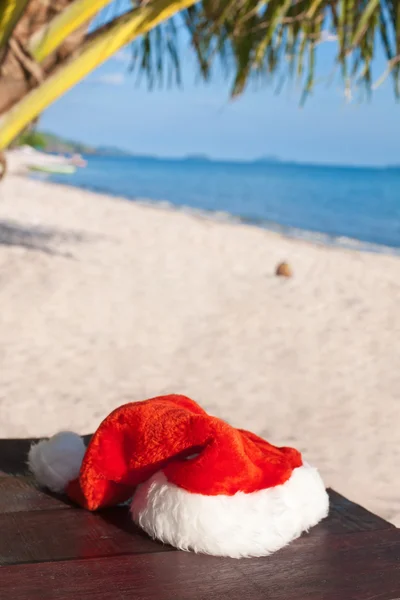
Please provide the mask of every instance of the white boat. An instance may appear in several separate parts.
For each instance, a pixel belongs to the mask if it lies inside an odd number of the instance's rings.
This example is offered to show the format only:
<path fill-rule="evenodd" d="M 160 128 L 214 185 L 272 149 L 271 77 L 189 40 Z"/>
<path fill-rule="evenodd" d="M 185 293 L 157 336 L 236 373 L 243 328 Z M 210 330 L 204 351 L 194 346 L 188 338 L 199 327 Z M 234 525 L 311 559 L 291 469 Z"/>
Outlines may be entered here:
<path fill-rule="evenodd" d="M 27 167 L 30 171 L 47 173 L 52 174 L 72 174 L 76 171 L 76 167 L 72 165 L 55 164 L 53 165 L 31 165 Z"/>
<path fill-rule="evenodd" d="M 68 157 L 51 155 L 39 151 L 29 146 L 24 146 L 7 152 L 7 163 L 9 172 L 24 174 L 31 172 L 38 172 L 52 174 L 72 174 L 76 171 L 76 167 Z"/>

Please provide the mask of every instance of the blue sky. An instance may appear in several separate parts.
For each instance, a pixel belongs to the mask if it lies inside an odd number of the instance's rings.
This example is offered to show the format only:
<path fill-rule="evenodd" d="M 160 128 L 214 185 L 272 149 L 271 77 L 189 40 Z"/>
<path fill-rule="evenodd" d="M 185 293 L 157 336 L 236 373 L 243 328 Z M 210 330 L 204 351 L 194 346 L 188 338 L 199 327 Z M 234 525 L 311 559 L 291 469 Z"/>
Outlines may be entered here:
<path fill-rule="evenodd" d="M 41 128 L 88 144 L 117 146 L 139 154 L 154 154 L 162 156 L 181 156 L 189 154 L 206 154 L 216 158 L 249 159 L 272 154 L 283 159 L 318 163 L 380 165 L 390 163 L 400 163 L 400 105 L 395 101 L 390 81 L 378 88 L 370 102 L 347 101 L 338 79 L 328 85 L 335 48 L 333 42 L 321 45 L 318 57 L 318 69 L 321 76 L 313 94 L 307 101 L 304 107 L 300 107 L 300 92 L 294 84 L 288 86 L 277 96 L 269 86 L 256 91 L 249 88 L 238 100 L 229 100 L 229 83 L 217 76 L 207 85 L 198 83 L 191 55 L 186 52 L 183 67 L 183 87 L 149 91 L 144 80 L 138 87 L 136 77 L 128 73 L 129 49 L 123 50 L 49 108 L 41 118 Z M 384 67 L 383 61 L 377 60 L 377 77 Z"/>

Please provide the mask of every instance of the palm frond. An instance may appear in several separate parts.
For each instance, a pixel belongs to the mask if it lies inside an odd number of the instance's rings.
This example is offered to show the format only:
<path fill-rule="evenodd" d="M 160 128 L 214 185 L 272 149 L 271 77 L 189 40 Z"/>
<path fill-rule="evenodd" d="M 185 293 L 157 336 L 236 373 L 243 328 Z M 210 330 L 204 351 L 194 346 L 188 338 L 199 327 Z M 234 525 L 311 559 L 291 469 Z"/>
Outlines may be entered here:
<path fill-rule="evenodd" d="M 150 86 L 181 82 L 181 63 L 185 50 L 182 46 L 182 39 L 187 39 L 196 56 L 199 75 L 206 80 L 214 74 L 216 62 L 230 79 L 232 96 L 240 94 L 254 77 L 271 83 L 277 77 L 280 89 L 287 79 L 297 77 L 303 88 L 302 102 L 314 88 L 320 47 L 326 39 L 335 40 L 336 48 L 335 64 L 340 66 L 345 89 L 351 89 L 354 84 L 368 93 L 389 76 L 393 78 L 395 94 L 400 96 L 400 0 L 135 0 L 132 4 L 134 8 L 89 32 L 84 42 L 73 54 L 52 63 L 47 60 L 76 28 L 80 27 L 100 9 L 108 4 L 108 0 L 70 0 L 59 15 L 55 16 L 21 48 L 29 60 L 45 61 L 44 78 L 36 78 L 36 87 L 10 109 L 0 122 L 0 148 L 5 146 L 27 123 L 59 96 L 122 47 L 133 42 L 131 69 L 146 78 Z M 4 0 L 0 5 L 0 48 L 5 45 L 27 2 L 23 0 Z M 387 59 L 387 68 L 380 78 L 374 81 L 373 61 L 380 51 Z"/>
<path fill-rule="evenodd" d="M 3 0 L 0 4 L 0 56 L 2 55 L 11 36 L 18 22 L 25 10 L 29 0 Z"/>
<path fill-rule="evenodd" d="M 231 79 L 233 96 L 241 93 L 253 77 L 262 77 L 268 82 L 276 75 L 280 82 L 291 77 L 297 77 L 301 80 L 305 96 L 311 92 L 315 83 L 317 60 L 321 44 L 328 38 L 335 41 L 336 55 L 334 61 L 341 69 L 344 86 L 355 85 L 370 92 L 375 87 L 372 66 L 375 57 L 383 51 L 387 59 L 388 73 L 394 78 L 396 96 L 400 93 L 400 2 L 396 0 L 203 0 L 174 19 L 174 23 L 184 27 L 196 56 L 199 72 L 207 80 L 213 72 L 215 63 L 219 60 Z M 150 83 L 160 79 L 165 68 L 170 67 L 171 54 L 164 51 L 162 59 L 156 63 L 151 60 L 156 35 L 153 31 L 148 41 L 141 40 L 133 45 L 134 67 L 147 76 Z M 168 45 L 174 56 L 173 67 L 179 72 L 182 49 L 178 44 L 180 36 L 174 36 Z M 159 36 L 164 37 L 166 31 L 162 24 Z"/>
<path fill-rule="evenodd" d="M 181 64 L 183 53 L 182 38 L 188 39 L 197 59 L 198 72 L 205 80 L 211 76 L 217 60 L 230 78 L 232 95 L 241 93 L 253 77 L 262 78 L 268 82 L 276 75 L 280 82 L 291 77 L 299 77 L 306 94 L 312 90 L 315 82 L 317 60 L 324 33 L 336 40 L 336 62 L 340 67 L 345 86 L 354 85 L 370 90 L 374 87 L 372 64 L 377 52 L 384 52 L 387 60 L 387 69 L 376 85 L 390 74 L 395 84 L 395 93 L 399 95 L 400 61 L 400 2 L 396 0 L 201 0 L 182 12 L 172 20 L 163 23 L 133 43 L 131 68 L 142 78 L 146 78 L 149 86 L 181 82 Z M 28 50 L 39 63 L 60 44 L 76 27 L 81 26 L 111 0 L 75 0 L 65 10 L 31 38 Z M 20 4 L 25 0 L 3 0 L 4 7 Z M 147 0 L 136 0 L 135 5 L 146 4 Z"/>
<path fill-rule="evenodd" d="M 99 30 L 91 34 L 83 47 L 37 87 L 30 92 L 0 119 L 0 150 L 6 148 L 10 143 L 24 128 L 29 123 L 54 101 L 58 98 L 133 39 L 140 36 L 146 37 L 147 33 L 172 17 L 195 2 L 195 0 L 153 0 L 147 4 L 127 12 Z"/>
<path fill-rule="evenodd" d="M 99 11 L 109 4 L 111 0 L 75 0 L 54 18 L 50 22 L 43 25 L 31 38 L 29 42 L 28 49 L 33 58 L 40 63 L 52 53 L 68 36 L 85 23 L 90 21 Z"/>

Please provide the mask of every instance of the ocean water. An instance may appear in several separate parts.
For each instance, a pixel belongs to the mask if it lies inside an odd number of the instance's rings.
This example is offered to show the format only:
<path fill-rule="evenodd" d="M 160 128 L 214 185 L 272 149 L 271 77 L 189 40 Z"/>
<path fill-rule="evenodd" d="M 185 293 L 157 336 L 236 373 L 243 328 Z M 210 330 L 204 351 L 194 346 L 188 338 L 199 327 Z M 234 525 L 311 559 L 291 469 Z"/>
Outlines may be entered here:
<path fill-rule="evenodd" d="M 57 175 L 50 177 L 54 181 L 126 198 L 132 201 L 145 200 L 167 202 L 174 207 L 214 213 L 215 218 L 229 218 L 279 231 L 288 235 L 375 251 L 400 251 L 400 169 L 355 168 L 295 165 L 280 163 L 235 163 L 200 160 L 172 160 L 132 157 L 96 157 L 88 157 L 88 166 L 69 176 Z"/>

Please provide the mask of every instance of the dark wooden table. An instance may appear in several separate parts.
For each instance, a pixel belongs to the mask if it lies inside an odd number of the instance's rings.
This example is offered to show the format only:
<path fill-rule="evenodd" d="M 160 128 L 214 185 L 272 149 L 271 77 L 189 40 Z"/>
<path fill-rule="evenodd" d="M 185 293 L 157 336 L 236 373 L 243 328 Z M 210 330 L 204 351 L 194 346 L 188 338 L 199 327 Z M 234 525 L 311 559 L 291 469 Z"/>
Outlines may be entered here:
<path fill-rule="evenodd" d="M 73 506 L 65 499 L 38 490 L 23 471 L 30 440 L 0 441 L 0 599 L 8 600 L 159 600 L 400 600 L 400 530 L 330 490 L 331 508 L 329 517 L 310 532 L 277 553 L 268 558 L 239 560 L 218 558 L 179 551 L 151 540 L 131 523 L 127 507 L 121 507 L 92 514 Z"/>

